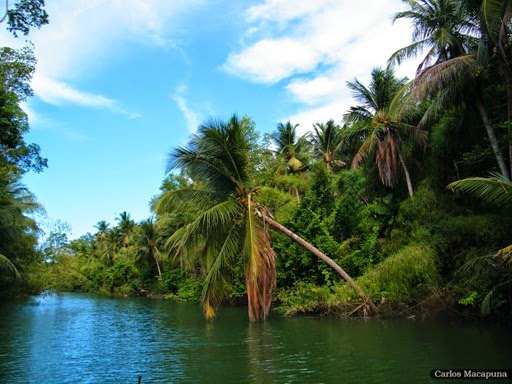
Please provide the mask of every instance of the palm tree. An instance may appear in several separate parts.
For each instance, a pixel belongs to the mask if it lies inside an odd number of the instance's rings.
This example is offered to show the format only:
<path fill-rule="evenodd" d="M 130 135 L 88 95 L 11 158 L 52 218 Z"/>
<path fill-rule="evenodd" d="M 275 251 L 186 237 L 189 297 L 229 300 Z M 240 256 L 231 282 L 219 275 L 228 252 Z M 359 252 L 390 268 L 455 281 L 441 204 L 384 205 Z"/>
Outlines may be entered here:
<path fill-rule="evenodd" d="M 117 227 L 122 237 L 122 246 L 126 248 L 130 243 L 133 232 L 135 226 L 135 222 L 130 218 L 130 214 L 124 211 L 116 219 L 119 223 Z"/>
<path fill-rule="evenodd" d="M 415 125 L 408 124 L 405 113 L 413 114 L 414 106 L 410 104 L 410 109 L 405 108 L 408 103 L 407 78 L 399 79 L 395 77 L 393 66 L 389 65 L 384 69 L 380 68 L 374 68 L 371 75 L 372 79 L 368 88 L 356 79 L 354 82 L 347 82 L 347 86 L 352 90 L 353 96 L 362 104 L 351 108 L 344 116 L 344 120 L 352 126 L 344 132 L 345 138 L 363 138 L 363 142 L 352 161 L 352 167 L 357 167 L 371 154 L 375 156 L 381 182 L 388 187 L 396 187 L 400 166 L 404 172 L 408 189 L 409 195 L 413 197 L 413 189 L 410 174 L 401 152 L 403 142 L 407 137 L 411 137 L 423 147 L 425 143 L 424 133 Z"/>
<path fill-rule="evenodd" d="M 317 123 L 313 125 L 314 133 L 311 138 L 314 153 L 317 158 L 321 158 L 326 163 L 328 170 L 332 173 L 334 165 L 340 167 L 346 165 L 346 163 L 339 159 L 339 157 L 342 141 L 342 137 L 339 126 L 335 124 L 331 118 L 326 124 L 322 123 Z"/>
<path fill-rule="evenodd" d="M 274 154 L 275 153 L 279 162 L 273 176 L 275 184 L 285 185 L 289 193 L 294 193 L 298 201 L 300 201 L 301 192 L 301 186 L 304 182 L 304 178 L 305 174 L 303 172 L 306 168 L 306 160 L 309 155 L 309 143 L 306 135 L 299 137 L 297 131 L 298 124 L 292 125 L 289 120 L 287 123 L 277 123 L 277 131 L 269 136 L 275 146 Z"/>
<path fill-rule="evenodd" d="M 102 248 L 100 250 L 100 257 L 106 260 L 108 266 L 112 265 L 116 254 L 120 249 L 122 247 L 124 238 L 121 232 L 117 226 L 107 231 L 104 238 L 101 239 Z"/>
<path fill-rule="evenodd" d="M 42 210 L 42 208 L 37 202 L 34 195 L 24 186 L 20 182 L 20 174 L 13 168 L 3 166 L 0 170 L 0 269 L 11 271 L 16 277 L 20 276 L 12 257 L 20 250 L 13 251 L 13 245 L 18 244 L 21 238 L 30 234 L 35 235 L 39 230 L 35 221 L 30 215 L 34 213 Z"/>
<path fill-rule="evenodd" d="M 426 55 L 419 64 L 417 71 L 418 73 L 432 65 L 466 53 L 467 47 L 471 40 L 470 34 L 475 31 L 475 23 L 469 16 L 461 1 L 457 0 L 402 0 L 408 5 L 409 9 L 405 11 L 396 13 L 393 18 L 393 22 L 403 18 L 411 20 L 413 27 L 413 42 L 406 47 L 400 49 L 391 55 L 389 60 L 398 64 L 409 58 L 413 58 L 426 51 Z"/>
<path fill-rule="evenodd" d="M 481 3 L 481 30 L 483 35 L 487 37 L 483 42 L 491 42 L 488 51 L 494 52 L 497 59 L 498 71 L 502 77 L 506 86 L 507 110 L 507 121 L 512 122 L 512 70 L 509 63 L 512 55 L 512 51 L 510 41 L 510 22 L 512 18 L 512 1 L 508 0 L 483 0 Z M 509 123 L 508 134 L 509 169 L 512 177 L 512 128 Z"/>
<path fill-rule="evenodd" d="M 152 218 L 146 220 L 139 223 L 137 232 L 135 236 L 137 255 L 139 257 L 151 258 L 154 260 L 157 271 L 159 277 L 162 273 L 160 264 L 162 259 L 162 253 L 159 246 L 158 238 L 158 234 L 154 223 Z"/>
<path fill-rule="evenodd" d="M 488 136 L 495 157 L 501 172 L 505 178 L 510 178 L 510 174 L 501 151 L 498 139 L 487 111 L 484 104 L 482 86 L 484 67 L 488 65 L 490 48 L 483 37 L 478 41 L 474 36 L 482 32 L 483 23 L 478 24 L 464 2 L 452 0 L 423 0 L 419 1 L 407 1 L 410 7 L 409 11 L 397 13 L 394 18 L 411 18 L 414 24 L 413 44 L 398 51 L 389 59 L 399 62 L 404 58 L 414 56 L 422 47 L 431 46 L 429 53 L 418 68 L 418 73 L 413 85 L 413 93 L 418 99 L 433 98 L 431 105 L 420 122 L 420 127 L 424 126 L 437 114 L 448 106 L 462 101 L 462 97 L 466 96 L 466 102 L 472 103 L 479 113 Z M 482 1 L 483 20 L 496 10 L 495 4 L 504 2 L 496 1 Z M 510 103 L 510 113 L 512 118 L 512 97 Z M 508 146 L 512 149 L 512 140 Z M 509 92 L 512 96 L 512 86 Z M 505 15 L 511 15 L 505 11 Z M 436 61 L 432 62 L 434 56 Z"/>
<path fill-rule="evenodd" d="M 239 119 L 236 115 L 226 122 L 211 120 L 198 128 L 198 132 L 186 146 L 171 151 L 168 172 L 180 167 L 194 180 L 200 180 L 203 188 L 180 189 L 164 192 L 154 205 L 153 209 L 159 214 L 167 212 L 201 208 L 198 214 L 190 223 L 176 231 L 170 240 L 183 249 L 191 249 L 203 258 L 206 274 L 202 295 L 202 300 L 206 317 L 212 318 L 226 294 L 229 283 L 228 269 L 242 256 L 247 292 L 249 321 L 253 322 L 264 321 L 270 308 L 273 290 L 276 284 L 275 255 L 271 245 L 269 225 L 286 233 L 255 200 L 259 189 L 251 183 L 248 159 L 250 145 L 247 136 L 250 120 L 246 118 Z M 375 313 L 376 308 L 368 297 L 362 293 L 364 299 Z M 347 274 L 350 285 L 358 287 Z M 292 234 L 297 242 L 298 236 Z"/>
<path fill-rule="evenodd" d="M 298 136 L 296 131 L 299 124 L 292 125 L 290 121 L 286 123 L 277 123 L 277 131 L 270 136 L 276 146 L 276 151 L 277 155 L 283 158 L 287 168 L 287 172 L 295 174 L 303 170 L 305 166 L 305 159 L 307 151 L 307 141 L 305 136 L 299 137 Z"/>
<path fill-rule="evenodd" d="M 100 220 L 94 227 L 98 230 L 97 235 L 97 237 L 103 237 L 109 229 L 109 224 L 104 220 Z"/>

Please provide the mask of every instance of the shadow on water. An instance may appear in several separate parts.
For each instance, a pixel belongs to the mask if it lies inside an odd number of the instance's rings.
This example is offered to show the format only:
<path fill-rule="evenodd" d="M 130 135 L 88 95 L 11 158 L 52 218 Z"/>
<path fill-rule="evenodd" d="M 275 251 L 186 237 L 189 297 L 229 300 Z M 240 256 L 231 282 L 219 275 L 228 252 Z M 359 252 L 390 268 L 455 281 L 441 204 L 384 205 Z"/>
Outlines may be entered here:
<path fill-rule="evenodd" d="M 45 296 L 0 306 L 0 383 L 137 383 L 140 374 L 142 383 L 388 383 L 434 382 L 428 375 L 432 368 L 510 368 L 511 332 L 505 327 L 487 325 L 461 324 L 453 325 L 447 322 L 418 322 L 406 320 L 343 320 L 328 318 L 303 317 L 287 318 L 272 315 L 265 324 L 248 324 L 245 308 L 225 308 L 214 322 L 205 322 L 198 304 L 179 303 L 142 299 L 115 299 L 91 294 L 66 294 Z"/>

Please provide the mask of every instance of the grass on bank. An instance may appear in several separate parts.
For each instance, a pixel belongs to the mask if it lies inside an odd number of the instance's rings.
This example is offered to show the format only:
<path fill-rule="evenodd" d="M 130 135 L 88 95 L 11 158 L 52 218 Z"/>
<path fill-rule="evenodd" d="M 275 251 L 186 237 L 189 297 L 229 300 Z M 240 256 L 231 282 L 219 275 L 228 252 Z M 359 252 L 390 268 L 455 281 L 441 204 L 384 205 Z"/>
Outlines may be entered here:
<path fill-rule="evenodd" d="M 440 277 L 437 265 L 437 255 L 432 249 L 424 245 L 409 245 L 385 259 L 356 280 L 357 284 L 376 302 L 402 303 L 425 297 L 439 290 Z M 283 290 L 278 295 L 279 306 L 277 310 L 286 315 L 292 315 L 302 313 L 346 313 L 360 300 L 347 284 L 337 284 L 330 286 L 319 287 L 313 284 L 299 283 L 289 290 Z"/>

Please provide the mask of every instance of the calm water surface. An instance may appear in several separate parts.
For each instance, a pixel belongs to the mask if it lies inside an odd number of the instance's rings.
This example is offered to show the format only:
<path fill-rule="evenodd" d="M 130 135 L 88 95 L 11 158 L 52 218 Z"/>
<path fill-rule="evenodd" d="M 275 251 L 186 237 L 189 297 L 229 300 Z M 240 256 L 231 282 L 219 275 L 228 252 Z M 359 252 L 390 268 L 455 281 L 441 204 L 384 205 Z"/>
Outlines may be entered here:
<path fill-rule="evenodd" d="M 249 324 L 244 308 L 224 308 L 214 323 L 205 322 L 199 305 L 140 299 L 115 299 L 89 294 L 66 294 L 38 297 L 22 302 L 0 305 L 0 383 L 135 383 L 142 374 L 142 383 L 402 383 L 456 383 L 451 381 L 429 379 L 429 371 L 434 368 L 512 368 L 512 333 L 507 327 L 391 320 L 345 320 L 309 317 L 288 318 L 273 316 L 264 324 Z"/>

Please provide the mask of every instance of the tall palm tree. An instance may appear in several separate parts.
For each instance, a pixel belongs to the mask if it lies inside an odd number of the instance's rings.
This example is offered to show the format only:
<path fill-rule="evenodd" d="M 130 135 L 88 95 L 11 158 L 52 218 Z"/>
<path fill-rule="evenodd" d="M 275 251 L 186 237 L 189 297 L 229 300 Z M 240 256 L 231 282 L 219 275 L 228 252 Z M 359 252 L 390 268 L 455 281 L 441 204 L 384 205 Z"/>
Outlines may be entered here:
<path fill-rule="evenodd" d="M 326 164 L 329 171 L 332 172 L 334 166 L 340 167 L 347 164 L 339 158 L 342 142 L 342 137 L 340 128 L 332 119 L 324 123 L 317 123 L 313 125 L 314 132 L 311 138 L 314 153 L 317 158 L 321 158 Z"/>
<path fill-rule="evenodd" d="M 492 49 L 483 37 L 479 41 L 475 36 L 485 33 L 482 29 L 483 23 L 476 20 L 466 3 L 453 0 L 423 0 L 407 2 L 410 7 L 409 11 L 397 13 L 394 18 L 410 18 L 414 23 L 413 44 L 398 51 L 389 59 L 399 62 L 404 58 L 413 56 L 428 42 L 432 48 L 427 56 L 436 57 L 435 61 L 424 59 L 418 68 L 417 76 L 414 82 L 414 95 L 419 99 L 432 98 L 432 102 L 421 121 L 420 126 L 428 124 L 430 120 L 449 105 L 463 102 L 462 97 L 467 97 L 464 101 L 472 103 L 480 115 L 500 170 L 504 177 L 510 178 L 510 174 L 505 161 L 491 120 L 484 104 L 482 86 L 484 72 L 483 68 L 488 65 L 489 53 Z M 483 18 L 492 14 L 491 10 L 496 10 L 495 4 L 503 2 L 497 0 L 491 1 L 482 1 Z M 511 99 L 511 117 L 512 115 L 512 97 Z M 512 149 L 512 140 L 508 147 Z"/>
<path fill-rule="evenodd" d="M 510 60 L 512 56 L 512 48 L 510 40 L 510 23 L 512 19 L 512 0 L 482 0 L 480 8 L 481 30 L 483 35 L 488 38 L 482 41 L 490 43 L 489 51 L 494 52 L 497 59 L 498 71 L 506 86 L 507 110 L 507 121 L 512 123 L 512 69 L 510 65 Z M 512 127 L 508 123 L 508 138 L 509 169 L 512 177 Z"/>
<path fill-rule="evenodd" d="M 229 283 L 228 269 L 241 257 L 244 269 L 247 292 L 249 321 L 256 322 L 265 320 L 271 305 L 272 292 L 276 284 L 275 255 L 271 245 L 269 225 L 279 230 L 283 228 L 271 218 L 264 208 L 259 205 L 255 199 L 259 189 L 251 183 L 248 159 L 250 147 L 247 135 L 250 120 L 246 118 L 239 119 L 236 115 L 226 122 L 211 120 L 198 128 L 198 132 L 186 146 L 177 148 L 171 152 L 168 172 L 180 167 L 194 180 L 200 180 L 203 188 L 180 189 L 164 192 L 154 205 L 153 210 L 159 214 L 177 210 L 200 209 L 199 214 L 189 223 L 177 231 L 171 239 L 183 249 L 191 249 L 202 258 L 206 269 L 206 276 L 202 294 L 204 311 L 207 318 L 212 318 L 226 294 Z M 368 297 L 359 289 L 364 299 L 371 307 L 372 311 L 376 312 L 376 308 Z M 346 273 L 351 285 L 358 287 Z M 298 236 L 291 234 L 297 242 Z"/>
<path fill-rule="evenodd" d="M 403 0 L 409 7 L 406 11 L 396 13 L 393 18 L 393 22 L 399 19 L 409 19 L 413 26 L 413 42 L 409 45 L 396 51 L 390 58 L 390 62 L 395 62 L 399 64 L 405 60 L 416 57 L 420 53 L 426 52 L 425 56 L 420 63 L 417 70 L 418 73 L 432 65 L 466 53 L 468 45 L 473 38 L 471 36 L 476 29 L 474 21 L 468 14 L 461 1 L 457 0 Z"/>
<path fill-rule="evenodd" d="M 119 222 L 117 227 L 123 239 L 122 242 L 123 247 L 127 247 L 130 243 L 132 234 L 135 227 L 135 222 L 131 219 L 130 214 L 125 211 L 119 215 L 119 217 L 115 219 Z"/>
<path fill-rule="evenodd" d="M 372 79 L 368 88 L 356 79 L 354 82 L 347 82 L 347 86 L 352 90 L 353 95 L 361 104 L 352 108 L 344 115 L 344 119 L 351 127 L 344 132 L 345 138 L 363 138 L 363 142 L 352 161 L 352 167 L 357 167 L 370 155 L 374 156 L 379 172 L 380 181 L 389 188 L 397 185 L 400 167 L 403 171 L 406 179 L 409 195 L 413 197 L 413 187 L 409 171 L 401 152 L 402 146 L 405 139 L 411 137 L 423 147 L 425 143 L 425 137 L 422 131 L 415 125 L 409 124 L 405 113 L 412 114 L 416 106 L 409 104 L 410 108 L 404 108 L 408 103 L 407 78 L 396 79 L 393 67 L 389 64 L 385 69 L 379 68 L 374 68 L 371 75 Z"/>

